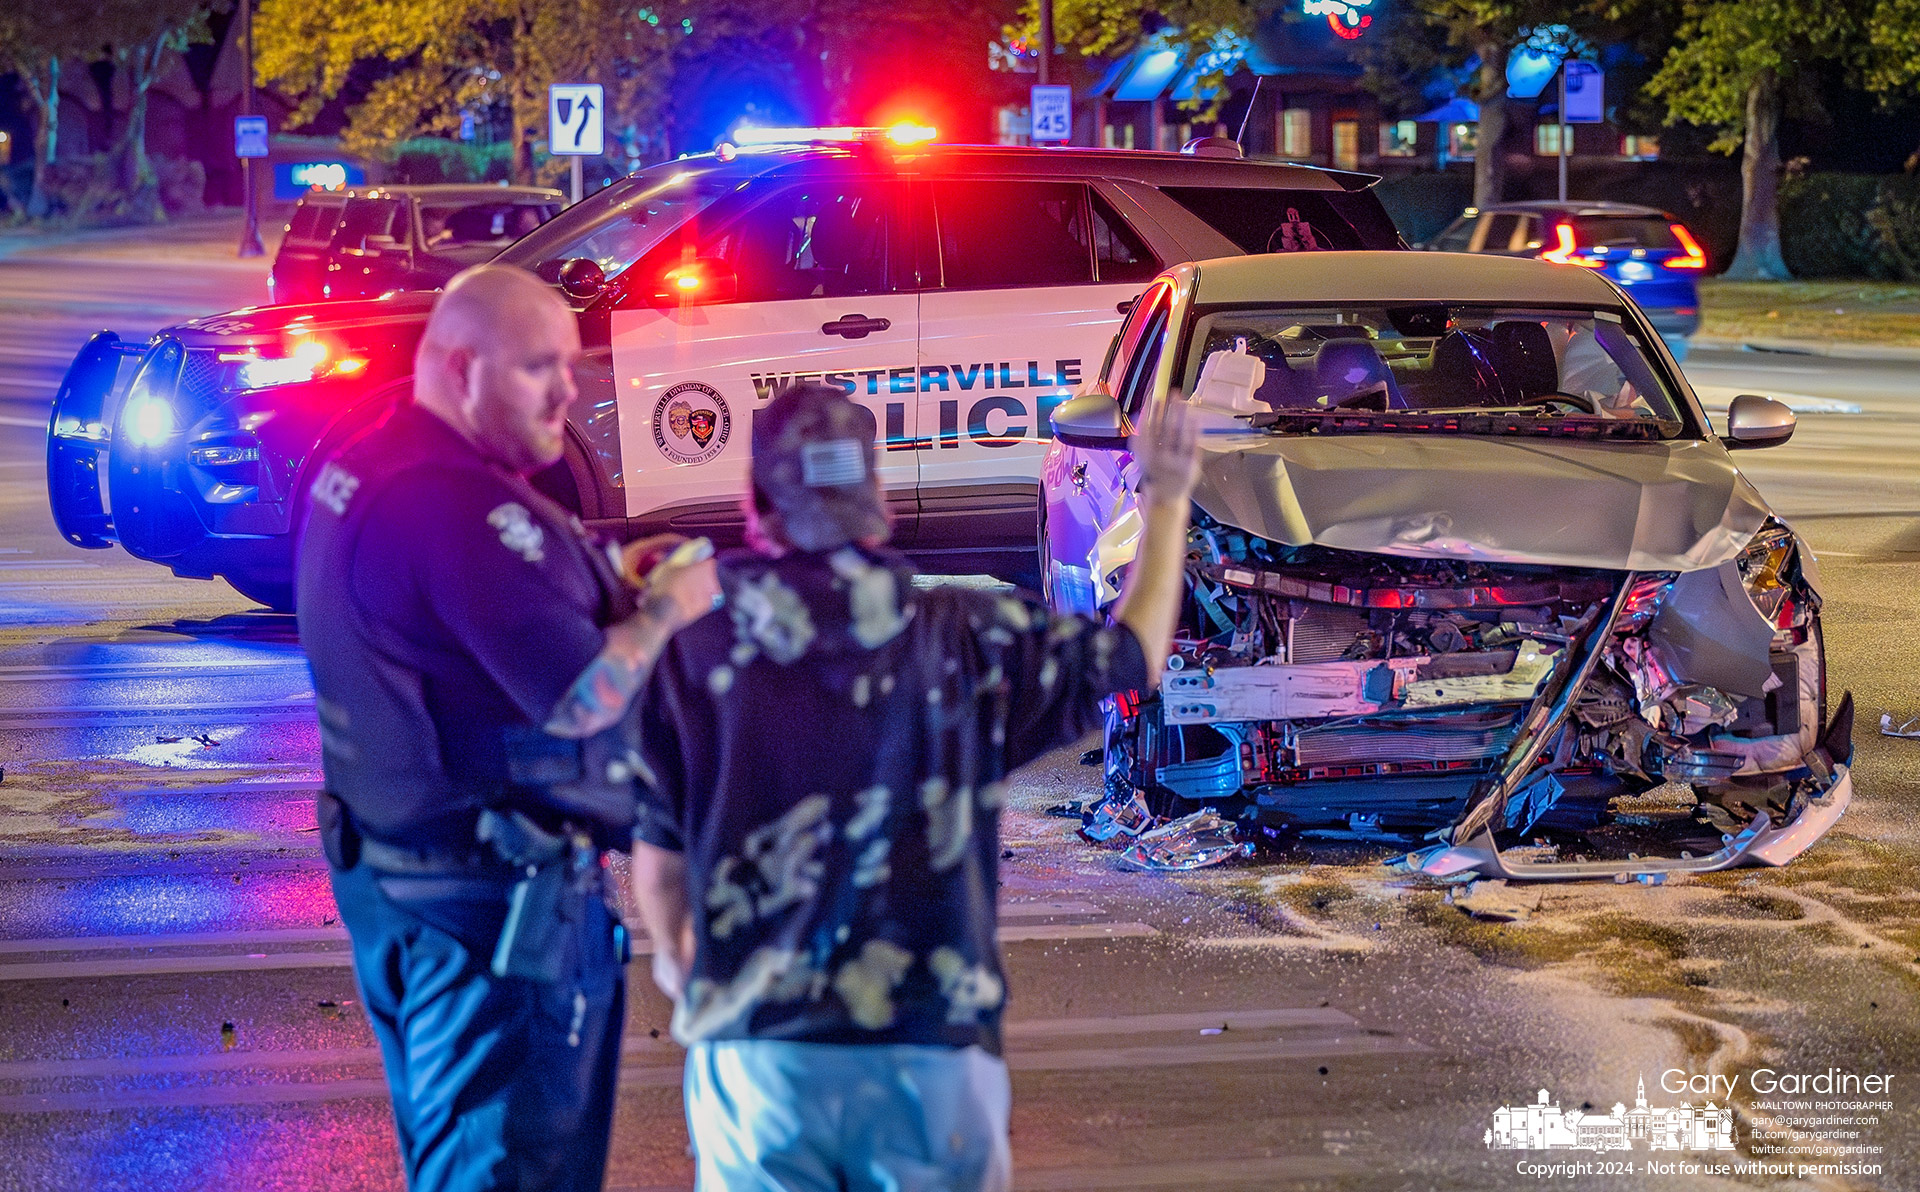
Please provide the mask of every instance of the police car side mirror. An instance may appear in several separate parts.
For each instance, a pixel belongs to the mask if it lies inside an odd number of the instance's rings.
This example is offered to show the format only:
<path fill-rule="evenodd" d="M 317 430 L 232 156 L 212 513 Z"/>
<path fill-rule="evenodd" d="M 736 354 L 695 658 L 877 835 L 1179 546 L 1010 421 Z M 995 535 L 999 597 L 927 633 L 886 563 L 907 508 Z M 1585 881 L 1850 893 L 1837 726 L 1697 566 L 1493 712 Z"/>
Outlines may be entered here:
<path fill-rule="evenodd" d="M 558 275 L 558 286 L 569 299 L 584 302 L 596 297 L 605 287 L 607 281 L 604 272 L 597 262 L 583 257 L 567 261 L 561 268 Z"/>
<path fill-rule="evenodd" d="M 1133 430 L 1118 402 L 1108 394 L 1096 392 L 1073 398 L 1057 406 L 1051 416 L 1054 437 L 1069 446 L 1100 450 L 1123 450 Z"/>

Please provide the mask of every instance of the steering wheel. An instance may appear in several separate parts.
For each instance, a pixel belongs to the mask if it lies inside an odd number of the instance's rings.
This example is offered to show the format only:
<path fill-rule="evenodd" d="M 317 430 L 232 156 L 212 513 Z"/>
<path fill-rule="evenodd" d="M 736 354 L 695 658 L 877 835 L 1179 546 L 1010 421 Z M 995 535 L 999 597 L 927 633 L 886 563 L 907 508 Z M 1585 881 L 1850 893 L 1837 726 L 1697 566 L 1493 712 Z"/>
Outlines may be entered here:
<path fill-rule="evenodd" d="M 1598 417 L 1603 416 L 1598 400 L 1588 395 L 1556 391 L 1551 393 L 1519 401 L 1513 404 L 1525 406 L 1567 405 L 1592 416 Z"/>

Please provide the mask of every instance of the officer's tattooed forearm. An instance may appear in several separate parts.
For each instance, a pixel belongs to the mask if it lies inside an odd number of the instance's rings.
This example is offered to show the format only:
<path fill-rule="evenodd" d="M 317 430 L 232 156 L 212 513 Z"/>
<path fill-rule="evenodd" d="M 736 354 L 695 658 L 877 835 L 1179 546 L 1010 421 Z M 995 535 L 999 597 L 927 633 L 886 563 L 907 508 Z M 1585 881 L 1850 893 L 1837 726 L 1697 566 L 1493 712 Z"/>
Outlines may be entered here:
<path fill-rule="evenodd" d="M 676 628 L 675 606 L 669 598 L 658 594 L 645 597 L 636 615 L 608 629 L 604 649 L 583 670 L 554 709 L 544 727 L 546 732 L 559 737 L 574 739 L 586 738 L 616 723 L 624 715 Z"/>

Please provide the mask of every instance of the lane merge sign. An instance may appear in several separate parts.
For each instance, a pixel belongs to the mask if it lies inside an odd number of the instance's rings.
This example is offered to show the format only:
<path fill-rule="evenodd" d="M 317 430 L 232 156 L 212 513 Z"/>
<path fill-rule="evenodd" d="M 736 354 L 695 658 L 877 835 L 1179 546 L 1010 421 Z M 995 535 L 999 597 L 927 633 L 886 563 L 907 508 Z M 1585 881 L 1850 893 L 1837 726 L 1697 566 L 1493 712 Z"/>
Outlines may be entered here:
<path fill-rule="evenodd" d="M 240 158 L 264 158 L 269 156 L 269 128 L 266 116 L 243 116 L 236 116 L 234 121 L 235 155 Z"/>
<path fill-rule="evenodd" d="M 1072 87 L 1063 85 L 1033 85 L 1031 89 L 1030 107 L 1031 119 L 1031 141 L 1035 144 L 1065 142 L 1071 139 L 1072 121 Z"/>
<path fill-rule="evenodd" d="M 583 83 L 555 83 L 549 87 L 549 124 L 548 153 L 556 155 L 596 156 L 605 152 L 604 94 L 602 85 Z"/>

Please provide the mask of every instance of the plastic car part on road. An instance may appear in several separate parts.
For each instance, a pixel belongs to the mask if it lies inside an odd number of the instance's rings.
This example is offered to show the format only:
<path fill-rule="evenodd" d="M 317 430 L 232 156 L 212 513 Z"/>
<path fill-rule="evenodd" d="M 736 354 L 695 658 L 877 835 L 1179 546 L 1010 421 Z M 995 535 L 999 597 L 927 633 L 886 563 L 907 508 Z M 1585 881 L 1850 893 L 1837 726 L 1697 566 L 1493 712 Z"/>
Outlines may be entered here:
<path fill-rule="evenodd" d="M 1172 872 L 1187 871 L 1216 865 L 1237 857 L 1251 857 L 1254 850 L 1254 842 L 1238 840 L 1236 825 L 1211 809 L 1203 809 L 1142 834 L 1135 843 L 1123 852 L 1121 860 L 1130 867 L 1147 870 Z"/>

